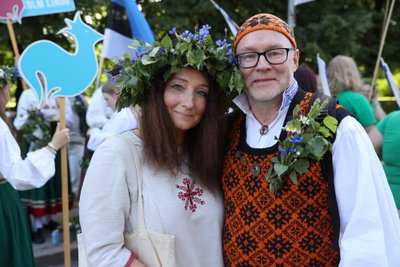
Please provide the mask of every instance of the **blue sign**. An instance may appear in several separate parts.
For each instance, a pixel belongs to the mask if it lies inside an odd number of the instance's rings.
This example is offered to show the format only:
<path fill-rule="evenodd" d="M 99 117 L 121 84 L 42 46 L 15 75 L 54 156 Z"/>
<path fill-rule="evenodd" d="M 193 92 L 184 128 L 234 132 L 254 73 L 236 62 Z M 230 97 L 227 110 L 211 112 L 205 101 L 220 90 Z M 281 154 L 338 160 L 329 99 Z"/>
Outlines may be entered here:
<path fill-rule="evenodd" d="M 58 32 L 71 35 L 75 41 L 75 53 L 70 53 L 55 43 L 47 40 L 40 40 L 29 45 L 22 53 L 18 65 L 21 76 L 35 92 L 39 101 L 39 106 L 42 104 L 45 98 L 68 97 L 78 95 L 87 89 L 95 79 L 98 71 L 98 63 L 95 51 L 95 44 L 103 39 L 103 35 L 99 33 L 82 21 L 79 12 L 76 12 L 73 22 L 69 19 L 65 19 L 67 26 Z"/>
<path fill-rule="evenodd" d="M 50 14 L 66 12 L 73 11 L 75 10 L 75 5 L 73 0 L 24 0 L 24 9 L 22 15 L 22 17 L 36 16 Z"/>

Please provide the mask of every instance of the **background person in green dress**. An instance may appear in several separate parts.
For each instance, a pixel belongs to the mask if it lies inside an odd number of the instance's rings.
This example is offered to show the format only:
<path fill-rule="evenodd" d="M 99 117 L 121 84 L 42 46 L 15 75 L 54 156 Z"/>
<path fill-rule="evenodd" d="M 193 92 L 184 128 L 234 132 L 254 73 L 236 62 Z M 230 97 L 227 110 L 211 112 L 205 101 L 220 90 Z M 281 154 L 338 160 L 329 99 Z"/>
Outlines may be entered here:
<path fill-rule="evenodd" d="M 393 194 L 397 208 L 400 215 L 400 162 L 398 157 L 400 145 L 400 110 L 390 112 L 383 120 L 378 123 L 376 129 L 372 130 L 369 134 L 371 140 L 377 153 L 382 155 L 383 167 L 389 183 L 390 188 Z"/>
<path fill-rule="evenodd" d="M 360 124 L 364 127 L 367 132 L 371 131 L 371 129 L 375 128 L 376 120 L 368 100 L 365 96 L 359 93 L 359 91 L 363 83 L 358 69 L 356 63 L 353 58 L 342 55 L 338 55 L 331 60 L 328 66 L 328 81 L 332 96 L 333 96 L 337 99 L 339 103 L 352 113 Z"/>

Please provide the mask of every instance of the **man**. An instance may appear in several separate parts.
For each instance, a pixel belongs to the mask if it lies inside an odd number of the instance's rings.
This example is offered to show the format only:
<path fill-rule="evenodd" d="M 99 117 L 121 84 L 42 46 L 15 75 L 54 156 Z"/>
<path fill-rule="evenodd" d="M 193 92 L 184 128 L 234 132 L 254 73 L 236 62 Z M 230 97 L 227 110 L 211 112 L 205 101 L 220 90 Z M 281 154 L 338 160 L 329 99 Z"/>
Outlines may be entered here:
<path fill-rule="evenodd" d="M 273 192 L 266 178 L 272 166 L 278 163 L 270 160 L 285 153 L 274 136 L 283 141 L 289 134 L 283 129 L 293 112 L 295 105 L 299 104 L 301 112 L 307 114 L 313 98 L 298 88 L 294 75 L 299 63 L 299 51 L 291 29 L 284 21 L 270 14 L 259 14 L 250 18 L 241 26 L 234 43 L 235 58 L 244 78 L 244 92 L 233 100 L 242 111 L 231 117 L 228 139 L 229 144 L 224 160 L 224 169 L 222 178 L 226 219 L 223 236 L 224 253 L 226 266 L 392 266 L 400 266 L 400 224 L 394 202 L 381 165 L 362 126 L 342 108 L 338 106 L 336 116 L 339 122 L 333 145 L 332 154 L 327 153 L 326 160 L 317 161 L 310 159 L 305 173 L 297 176 L 297 185 L 292 182 L 288 175 L 284 176 L 282 187 Z"/>

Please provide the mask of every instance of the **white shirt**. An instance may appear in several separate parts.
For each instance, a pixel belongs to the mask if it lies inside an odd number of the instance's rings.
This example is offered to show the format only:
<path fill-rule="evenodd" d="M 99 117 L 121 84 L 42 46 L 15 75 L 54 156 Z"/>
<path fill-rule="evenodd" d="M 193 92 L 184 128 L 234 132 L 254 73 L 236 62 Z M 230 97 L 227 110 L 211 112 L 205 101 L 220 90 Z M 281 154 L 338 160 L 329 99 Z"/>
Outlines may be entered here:
<path fill-rule="evenodd" d="M 115 112 L 109 120 L 105 124 L 102 129 L 94 128 L 90 130 L 90 137 L 87 146 L 90 150 L 95 151 L 108 137 L 116 135 L 132 129 L 138 128 L 138 124 L 137 122 L 136 115 L 132 109 L 128 107 L 129 108 L 122 108 L 119 112 Z"/>
<path fill-rule="evenodd" d="M 127 142 L 120 137 L 110 137 L 95 151 L 84 181 L 79 205 L 80 219 L 85 245 L 85 250 L 90 266 L 125 266 L 131 254 L 129 250 L 123 246 L 123 234 L 126 229 L 127 219 L 130 215 L 130 221 L 133 229 L 138 229 L 137 216 L 137 185 L 135 165 L 130 147 Z M 142 161 L 144 213 L 147 228 L 157 232 L 175 236 L 175 251 L 176 267 L 201 267 L 205 266 L 216 267 L 223 267 L 222 243 L 221 236 L 223 221 L 223 204 L 222 197 L 218 194 L 213 194 L 201 186 L 196 184 L 193 187 L 192 193 L 197 192 L 196 189 L 203 189 L 202 195 L 195 193 L 192 202 L 197 206 L 194 212 L 190 209 L 194 207 L 188 199 L 180 199 L 179 194 L 185 194 L 188 186 L 183 184 L 184 179 L 191 177 L 186 168 L 179 171 L 177 175 L 172 177 L 165 171 L 157 171 Z M 138 149 L 139 154 L 142 154 L 142 143 L 140 139 L 130 132 L 122 134 L 128 136 Z"/>
<path fill-rule="evenodd" d="M 339 211 L 340 223 L 340 234 L 339 238 L 340 254 L 340 267 L 400 267 L 400 222 L 394 200 L 381 164 L 377 156 L 370 140 L 363 127 L 352 116 L 347 116 L 339 124 L 332 152 L 335 192 Z M 275 136 L 279 137 L 288 109 L 286 105 L 282 105 L 277 117 L 271 125 L 268 133 L 263 137 L 259 132 L 261 125 L 251 112 L 247 96 L 243 93 L 233 100 L 246 115 L 246 129 L 248 145 L 254 148 L 268 148 L 276 143 Z M 284 103 L 287 98 L 284 93 Z M 297 82 L 295 88 L 297 92 Z"/>
<path fill-rule="evenodd" d="M 106 102 L 103 97 L 102 90 L 102 86 L 100 86 L 100 87 L 96 89 L 91 98 L 90 105 L 89 103 L 86 115 L 86 122 L 90 129 L 91 128 L 100 128 L 100 130 L 109 119 L 113 113 L 112 109 L 111 108 L 107 106 Z"/>
<path fill-rule="evenodd" d="M 55 163 L 54 161 L 55 157 L 48 149 L 44 148 L 33 152 L 29 152 L 24 160 L 21 157 L 21 152 L 17 142 L 12 135 L 6 123 L 0 118 L 0 177 L 6 179 L 16 190 L 25 190 L 43 186 L 50 178 L 54 176 L 55 170 Z"/>

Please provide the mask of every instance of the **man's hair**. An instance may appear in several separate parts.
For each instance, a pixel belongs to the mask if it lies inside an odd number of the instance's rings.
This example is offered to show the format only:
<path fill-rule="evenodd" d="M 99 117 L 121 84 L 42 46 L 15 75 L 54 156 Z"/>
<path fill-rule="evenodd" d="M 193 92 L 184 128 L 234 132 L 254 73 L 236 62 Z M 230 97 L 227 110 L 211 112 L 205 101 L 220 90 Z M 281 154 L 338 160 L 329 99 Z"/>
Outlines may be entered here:
<path fill-rule="evenodd" d="M 144 158 L 155 168 L 168 171 L 173 175 L 178 172 L 183 160 L 188 164 L 189 172 L 194 180 L 215 192 L 219 189 L 217 174 L 220 170 L 222 157 L 222 140 L 223 126 L 222 122 L 224 111 L 224 102 L 221 90 L 217 89 L 216 82 L 210 75 L 206 74 L 209 85 L 209 93 L 205 112 L 202 119 L 197 126 L 187 131 L 182 147 L 178 148 L 176 137 L 176 129 L 164 102 L 163 98 L 166 81 L 164 82 L 162 75 L 155 75 L 151 82 L 152 86 L 143 104 L 140 124 L 141 128 L 141 138 L 143 142 L 144 152 Z M 159 70 L 161 74 L 165 70 Z"/>
<path fill-rule="evenodd" d="M 334 96 L 345 90 L 349 90 L 358 92 L 362 85 L 362 81 L 359 70 L 358 71 L 357 65 L 353 58 L 347 56 L 339 55 L 331 60 L 328 66 L 328 81 L 330 90 L 332 95 Z"/>

